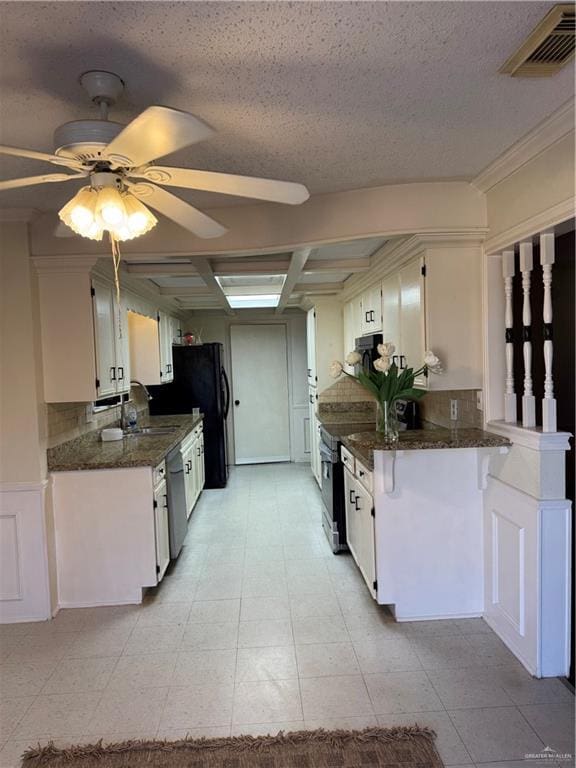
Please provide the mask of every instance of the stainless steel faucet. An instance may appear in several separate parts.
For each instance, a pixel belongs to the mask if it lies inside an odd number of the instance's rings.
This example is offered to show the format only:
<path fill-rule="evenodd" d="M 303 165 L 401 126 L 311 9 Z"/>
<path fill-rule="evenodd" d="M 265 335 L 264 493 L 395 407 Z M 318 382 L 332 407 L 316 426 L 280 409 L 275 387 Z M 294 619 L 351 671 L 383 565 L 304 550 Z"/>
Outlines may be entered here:
<path fill-rule="evenodd" d="M 124 394 L 121 397 L 121 406 L 120 425 L 122 429 L 126 429 L 125 405 Z M 131 380 L 130 383 L 132 385 L 136 385 L 140 386 L 143 390 L 145 394 L 148 401 L 151 401 L 153 398 L 148 389 L 143 383 L 137 380 Z"/>

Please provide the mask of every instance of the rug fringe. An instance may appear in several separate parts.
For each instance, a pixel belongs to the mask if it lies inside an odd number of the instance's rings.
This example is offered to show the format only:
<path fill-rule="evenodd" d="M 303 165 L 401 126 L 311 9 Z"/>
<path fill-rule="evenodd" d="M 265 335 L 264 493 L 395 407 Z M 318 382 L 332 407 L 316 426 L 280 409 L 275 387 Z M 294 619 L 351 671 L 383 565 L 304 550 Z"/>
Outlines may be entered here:
<path fill-rule="evenodd" d="M 51 742 L 44 746 L 31 747 L 22 754 L 23 765 L 32 760 L 39 764 L 51 758 L 60 757 L 64 762 L 84 757 L 98 757 L 130 751 L 161 751 L 168 752 L 184 749 L 189 751 L 200 750 L 214 750 L 225 748 L 233 752 L 260 751 L 275 744 L 299 746 L 313 740 L 323 742 L 330 746 L 334 746 L 343 741 L 349 744 L 366 744 L 373 740 L 386 741 L 402 740 L 409 741 L 424 740 L 432 744 L 437 734 L 430 728 L 416 725 L 410 726 L 401 726 L 388 728 L 368 727 L 361 730 L 328 730 L 321 728 L 316 730 L 287 732 L 279 731 L 277 735 L 267 735 L 261 736 L 243 735 L 230 737 L 204 738 L 196 739 L 189 737 L 177 741 L 159 740 L 131 740 L 103 745 L 102 739 L 92 744 L 58 748 Z"/>

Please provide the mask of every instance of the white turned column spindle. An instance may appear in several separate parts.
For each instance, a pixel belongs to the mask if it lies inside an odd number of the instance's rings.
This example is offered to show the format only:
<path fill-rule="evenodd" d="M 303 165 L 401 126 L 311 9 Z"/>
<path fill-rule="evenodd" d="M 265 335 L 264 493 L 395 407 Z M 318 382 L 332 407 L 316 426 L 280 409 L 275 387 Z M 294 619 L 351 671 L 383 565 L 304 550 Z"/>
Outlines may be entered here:
<path fill-rule="evenodd" d="M 523 327 L 523 349 L 524 371 L 522 406 L 522 426 L 530 428 L 536 425 L 535 398 L 533 394 L 532 373 L 531 308 L 530 298 L 531 274 L 533 267 L 533 253 L 531 241 L 520 242 L 520 269 L 522 277 L 523 303 L 522 317 Z"/>
<path fill-rule="evenodd" d="M 545 370 L 544 389 L 544 397 L 542 401 L 542 432 L 557 432 L 556 402 L 554 395 L 552 364 L 553 360 L 553 338 L 552 327 L 553 315 L 551 287 L 552 283 L 552 268 L 555 258 L 554 232 L 545 232 L 540 234 L 540 262 L 542 266 L 544 291 L 543 309 L 544 337 L 543 353 Z"/>
<path fill-rule="evenodd" d="M 505 421 L 513 423 L 517 422 L 517 411 L 516 396 L 514 388 L 513 355 L 514 350 L 513 339 L 513 301 L 512 297 L 513 283 L 513 278 L 515 273 L 514 258 L 514 250 L 502 252 L 502 263 L 505 297 L 505 331 L 506 345 L 505 349 L 506 363 L 506 370 L 504 404 L 504 413 Z"/>

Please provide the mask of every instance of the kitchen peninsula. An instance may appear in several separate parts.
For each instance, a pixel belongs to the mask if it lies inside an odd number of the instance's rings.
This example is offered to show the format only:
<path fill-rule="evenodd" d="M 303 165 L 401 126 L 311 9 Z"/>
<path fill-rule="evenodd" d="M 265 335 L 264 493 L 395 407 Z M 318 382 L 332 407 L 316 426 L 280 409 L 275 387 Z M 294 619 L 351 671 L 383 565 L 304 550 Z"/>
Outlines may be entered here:
<path fill-rule="evenodd" d="M 372 595 L 378 603 L 390 606 L 398 621 L 410 620 L 477 617 L 484 613 L 483 549 L 483 496 L 490 457 L 495 453 L 508 451 L 509 441 L 498 436 L 478 429 L 447 429 L 428 424 L 428 428 L 401 432 L 397 445 L 390 448 L 375 431 L 356 432 L 342 437 L 341 456 L 343 460 L 347 532 L 349 547 Z"/>

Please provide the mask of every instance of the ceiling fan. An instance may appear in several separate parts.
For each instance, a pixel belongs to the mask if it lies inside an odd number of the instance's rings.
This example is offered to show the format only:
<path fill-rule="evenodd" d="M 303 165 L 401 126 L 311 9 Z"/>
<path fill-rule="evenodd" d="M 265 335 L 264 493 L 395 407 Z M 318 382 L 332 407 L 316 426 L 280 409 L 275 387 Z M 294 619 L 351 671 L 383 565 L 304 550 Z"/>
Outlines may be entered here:
<path fill-rule="evenodd" d="M 190 113 L 162 106 L 149 106 L 126 126 L 108 120 L 108 108 L 115 103 L 123 91 L 124 83 L 116 74 L 102 71 L 88 71 L 79 79 L 92 101 L 99 105 L 101 119 L 68 122 L 56 129 L 54 136 L 55 150 L 52 154 L 0 145 L 0 154 L 23 157 L 48 162 L 71 171 L 0 181 L 0 191 L 39 184 L 84 179 L 90 181 L 58 212 L 62 221 L 78 234 L 100 240 L 105 229 L 117 240 L 130 239 L 148 232 L 157 222 L 147 205 L 202 238 L 218 237 L 227 231 L 221 224 L 163 188 L 165 186 L 206 191 L 295 205 L 303 203 L 310 195 L 303 184 L 260 178 L 150 164 L 155 160 L 214 135 L 213 129 Z"/>

